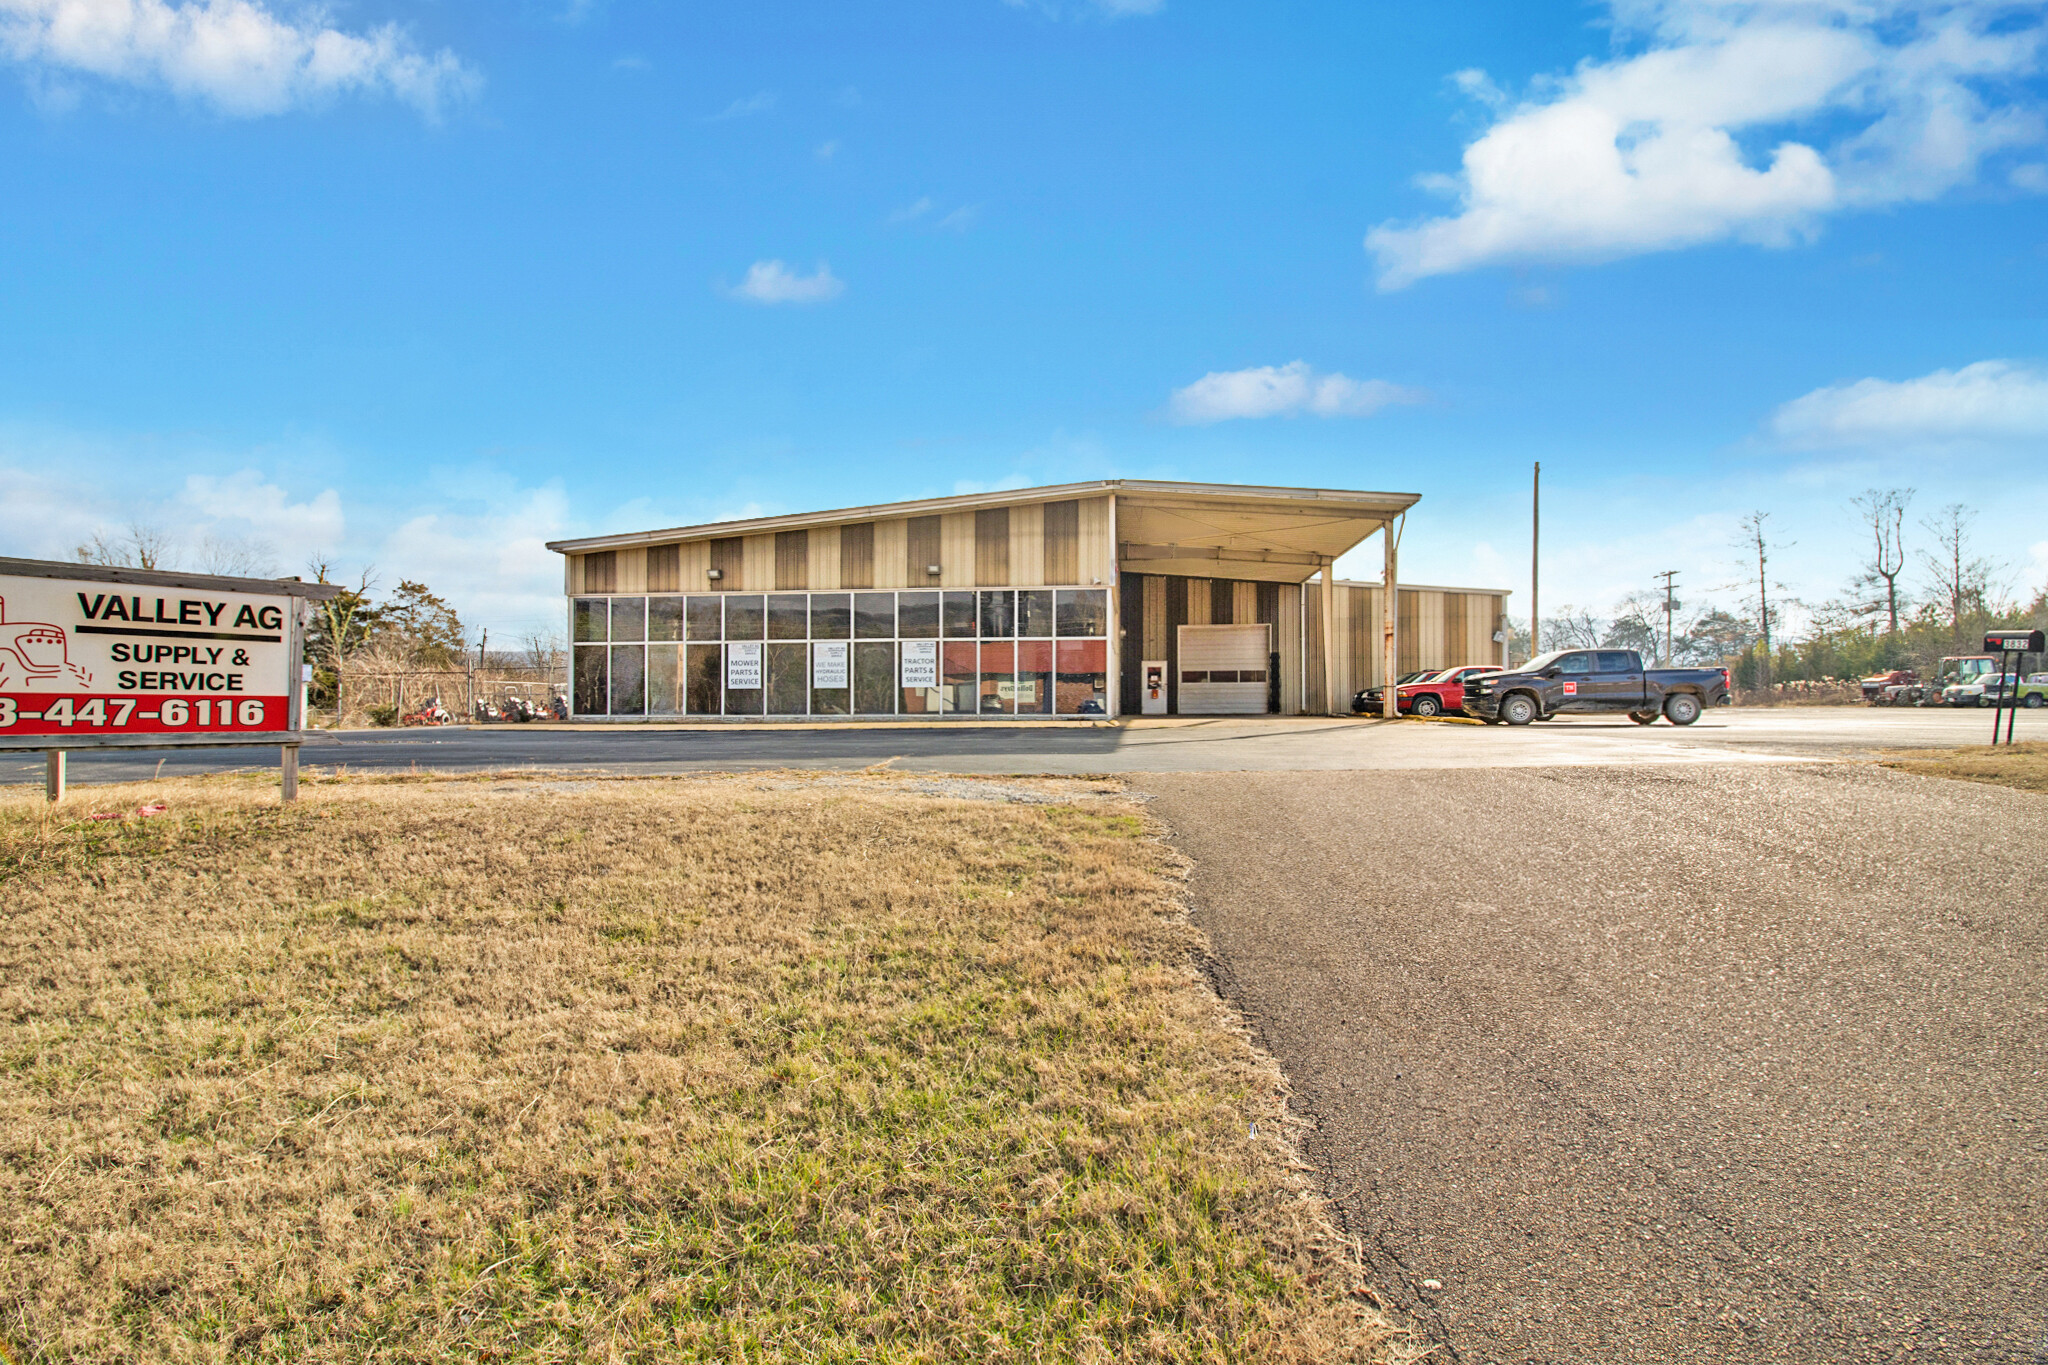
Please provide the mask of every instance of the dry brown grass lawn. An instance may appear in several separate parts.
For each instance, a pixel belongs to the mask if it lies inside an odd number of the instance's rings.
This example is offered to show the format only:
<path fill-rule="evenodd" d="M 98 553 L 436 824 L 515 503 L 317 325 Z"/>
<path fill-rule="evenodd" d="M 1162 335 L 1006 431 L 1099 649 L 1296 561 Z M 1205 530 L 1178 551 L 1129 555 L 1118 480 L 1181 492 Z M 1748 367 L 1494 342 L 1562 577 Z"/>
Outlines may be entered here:
<path fill-rule="evenodd" d="M 2039 793 L 2048 793 L 2048 742 L 2032 741 L 2010 745 L 1964 747 L 1951 750 L 1915 751 L 1910 755 L 1886 760 L 1883 765 L 1911 773 L 2008 786 Z"/>
<path fill-rule="evenodd" d="M 246 779 L 81 790 L 53 816 L 24 791 L 0 799 L 0 1338 L 19 1361 L 975 1361 L 1360 1359 L 1404 1348 L 1361 1304 L 1351 1265 L 1276 1142 L 1278 1083 L 1199 978 L 1168 852 L 1133 805 L 1072 783 L 1040 805 L 948 799 L 883 778 L 564 782 L 313 783 L 295 808 Z M 80 816 L 165 799 L 164 816 L 98 823 Z"/>

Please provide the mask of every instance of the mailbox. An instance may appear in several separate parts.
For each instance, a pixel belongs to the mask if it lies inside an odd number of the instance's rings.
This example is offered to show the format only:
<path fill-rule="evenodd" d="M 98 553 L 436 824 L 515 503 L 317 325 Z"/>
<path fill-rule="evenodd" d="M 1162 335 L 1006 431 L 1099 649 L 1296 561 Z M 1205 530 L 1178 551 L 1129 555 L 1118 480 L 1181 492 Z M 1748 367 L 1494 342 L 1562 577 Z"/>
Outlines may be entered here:
<path fill-rule="evenodd" d="M 1983 649 L 1987 653 L 2039 653 L 2048 652 L 2048 641 L 2044 641 L 2044 632 L 2039 630 L 2029 631 L 1995 631 L 1985 633 Z"/>

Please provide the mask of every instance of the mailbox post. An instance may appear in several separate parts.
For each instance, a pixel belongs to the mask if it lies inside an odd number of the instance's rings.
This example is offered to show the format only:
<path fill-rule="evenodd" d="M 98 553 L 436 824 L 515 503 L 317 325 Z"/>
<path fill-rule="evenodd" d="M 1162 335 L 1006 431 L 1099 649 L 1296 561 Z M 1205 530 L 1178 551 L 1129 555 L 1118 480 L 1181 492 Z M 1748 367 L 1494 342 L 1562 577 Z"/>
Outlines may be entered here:
<path fill-rule="evenodd" d="M 1984 652 L 2000 655 L 2000 706 L 1994 706 L 1992 745 L 1998 745 L 2001 721 L 2005 728 L 2005 742 L 2009 745 L 2014 742 L 2014 725 L 2018 708 L 2017 686 L 2009 689 L 2004 686 L 2005 675 L 2011 673 L 2017 680 L 2027 655 L 2048 652 L 2048 641 L 2041 630 L 2028 631 L 1988 631 L 1984 638 Z"/>

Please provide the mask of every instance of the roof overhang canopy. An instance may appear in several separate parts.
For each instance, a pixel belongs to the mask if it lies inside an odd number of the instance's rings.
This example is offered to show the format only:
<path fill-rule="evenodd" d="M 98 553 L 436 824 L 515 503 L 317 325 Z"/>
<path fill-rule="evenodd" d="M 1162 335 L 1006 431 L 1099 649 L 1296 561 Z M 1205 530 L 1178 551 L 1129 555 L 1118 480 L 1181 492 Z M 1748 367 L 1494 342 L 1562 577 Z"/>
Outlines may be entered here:
<path fill-rule="evenodd" d="M 1119 571 L 1276 582 L 1302 582 L 1391 522 L 1419 500 L 1420 495 L 1332 490 L 1122 481 L 1116 508 Z"/>

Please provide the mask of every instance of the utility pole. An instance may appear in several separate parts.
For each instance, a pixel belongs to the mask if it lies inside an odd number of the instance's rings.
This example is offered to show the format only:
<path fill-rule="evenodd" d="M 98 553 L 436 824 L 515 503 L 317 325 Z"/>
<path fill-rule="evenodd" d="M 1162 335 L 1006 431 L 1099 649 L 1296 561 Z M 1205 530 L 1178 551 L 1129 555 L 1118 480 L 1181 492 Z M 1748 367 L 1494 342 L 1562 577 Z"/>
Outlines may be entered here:
<path fill-rule="evenodd" d="M 1666 669 L 1672 667 L 1673 641 L 1673 615 L 1675 604 L 1673 594 L 1675 579 L 1680 571 L 1664 571 L 1652 576 L 1664 579 L 1666 628 L 1663 665 Z"/>
<path fill-rule="evenodd" d="M 1532 525 L 1530 659 L 1541 653 L 1540 636 L 1539 582 L 1540 516 L 1540 462 L 1535 462 L 1532 479 Z"/>

